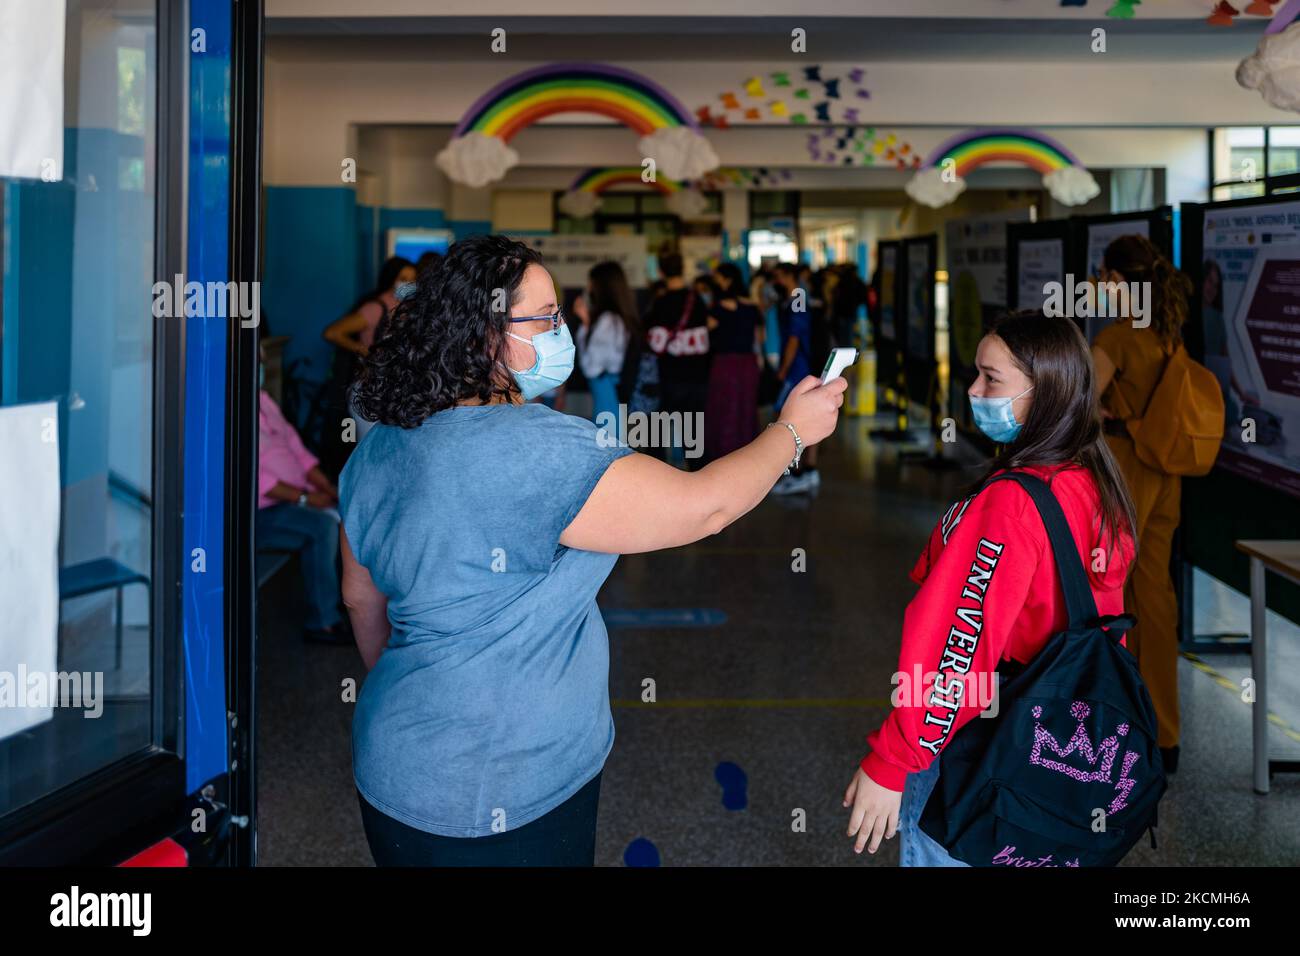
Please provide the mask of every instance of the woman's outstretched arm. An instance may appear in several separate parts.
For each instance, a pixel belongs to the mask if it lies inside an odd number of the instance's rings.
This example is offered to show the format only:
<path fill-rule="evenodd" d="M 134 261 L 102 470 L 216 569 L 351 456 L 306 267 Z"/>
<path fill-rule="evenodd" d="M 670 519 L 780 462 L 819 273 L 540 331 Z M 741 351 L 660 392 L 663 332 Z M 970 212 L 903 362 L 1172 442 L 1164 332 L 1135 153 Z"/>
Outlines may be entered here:
<path fill-rule="evenodd" d="M 795 441 L 788 428 L 778 425 L 767 429 L 748 445 L 694 472 L 685 472 L 646 455 L 630 455 L 611 463 L 580 511 L 559 538 L 563 545 L 584 550 L 619 554 L 640 553 L 684 545 L 716 533 L 756 506 L 773 486 L 795 455 Z M 806 447 L 821 441 L 833 431 L 848 383 L 840 377 L 823 387 L 815 376 L 809 376 L 795 387 L 782 410 L 780 421 L 792 423 Z"/>

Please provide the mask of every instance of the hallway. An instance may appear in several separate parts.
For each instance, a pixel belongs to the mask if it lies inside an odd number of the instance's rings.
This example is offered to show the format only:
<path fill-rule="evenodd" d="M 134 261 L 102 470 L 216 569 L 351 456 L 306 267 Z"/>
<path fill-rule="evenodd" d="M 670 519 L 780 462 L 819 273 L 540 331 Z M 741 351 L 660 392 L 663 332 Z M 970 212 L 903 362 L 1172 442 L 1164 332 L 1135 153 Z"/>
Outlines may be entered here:
<path fill-rule="evenodd" d="M 603 777 L 597 851 L 598 865 L 854 865 L 859 863 L 844 832 L 848 816 L 839 801 L 865 746 L 864 736 L 885 716 L 904 607 L 915 589 L 907 576 L 928 532 L 968 475 L 898 462 L 897 450 L 865 438 L 872 421 L 846 418 L 822 454 L 823 484 L 816 499 L 768 497 L 754 512 L 713 539 L 681 550 L 622 558 L 599 596 L 610 629 L 611 691 L 618 736 Z M 364 673 L 356 650 L 302 644 L 295 626 L 301 594 L 293 564 L 263 591 L 258 704 L 259 854 L 263 865 L 370 865 L 351 778 L 350 727 L 352 704 L 340 701 L 342 681 Z M 1250 710 L 1205 671 L 1180 661 L 1184 735 L 1181 767 L 1161 805 L 1158 851 L 1143 840 L 1130 854 L 1125 865 L 1258 865 L 1290 863 L 1300 857 L 1300 778 L 1279 775 L 1269 796 L 1255 796 L 1250 787 Z M 726 615 L 718 625 L 688 626 L 708 613 L 653 619 L 648 609 L 694 609 Z M 1274 726 L 1274 756 L 1296 752 L 1297 744 Z M 897 839 L 885 844 L 873 865 L 897 864 Z M 655 703 L 642 703 L 643 681 L 654 680 Z M 1288 696 L 1279 673 L 1275 708 Z M 1295 653 L 1275 639 L 1274 654 Z"/>

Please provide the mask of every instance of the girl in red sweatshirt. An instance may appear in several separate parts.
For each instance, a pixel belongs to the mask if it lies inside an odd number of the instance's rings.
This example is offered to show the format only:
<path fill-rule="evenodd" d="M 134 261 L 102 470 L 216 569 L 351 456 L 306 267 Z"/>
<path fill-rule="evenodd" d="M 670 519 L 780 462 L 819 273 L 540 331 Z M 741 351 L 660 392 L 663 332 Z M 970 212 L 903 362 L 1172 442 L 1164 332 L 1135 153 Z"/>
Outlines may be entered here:
<path fill-rule="evenodd" d="M 1000 481 L 978 490 L 990 476 L 1006 470 L 1023 470 L 1047 481 L 1064 510 L 1102 616 L 1122 613 L 1124 581 L 1134 554 L 1132 507 L 1123 478 L 1103 438 L 1091 359 L 1085 339 L 1072 321 L 1035 312 L 1007 315 L 980 343 L 976 357 L 977 377 L 969 392 L 975 425 L 1002 447 L 982 480 L 944 513 L 910 575 L 921 587 L 905 611 L 899 669 L 889 717 L 867 739 L 870 746 L 844 796 L 844 807 L 852 807 L 848 831 L 858 853 L 900 833 L 902 866 L 963 866 L 917 827 L 921 812 L 940 772 L 940 753 L 960 728 L 993 703 L 997 673 L 1030 662 L 1053 636 L 1069 623 L 1046 530 L 1029 495 L 1015 482 Z"/>

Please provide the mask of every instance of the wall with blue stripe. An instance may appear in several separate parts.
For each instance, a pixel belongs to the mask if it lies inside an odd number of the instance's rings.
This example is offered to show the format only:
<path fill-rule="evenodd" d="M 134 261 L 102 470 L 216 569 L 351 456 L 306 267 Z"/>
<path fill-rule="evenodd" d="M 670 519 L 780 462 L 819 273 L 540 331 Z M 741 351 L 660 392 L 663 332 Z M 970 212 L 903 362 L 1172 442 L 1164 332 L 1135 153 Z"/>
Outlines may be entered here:
<path fill-rule="evenodd" d="M 449 221 L 441 209 L 402 209 L 360 205 L 351 186 L 280 186 L 266 186 L 264 196 L 264 260 L 262 304 L 270 335 L 290 335 L 285 351 L 285 363 L 296 363 L 295 374 L 319 382 L 327 376 L 333 359 L 332 347 L 321 338 L 325 327 L 348 311 L 374 285 L 379 267 L 387 254 L 387 230 L 394 228 L 451 229 L 456 239 L 492 231 L 491 221 Z"/>

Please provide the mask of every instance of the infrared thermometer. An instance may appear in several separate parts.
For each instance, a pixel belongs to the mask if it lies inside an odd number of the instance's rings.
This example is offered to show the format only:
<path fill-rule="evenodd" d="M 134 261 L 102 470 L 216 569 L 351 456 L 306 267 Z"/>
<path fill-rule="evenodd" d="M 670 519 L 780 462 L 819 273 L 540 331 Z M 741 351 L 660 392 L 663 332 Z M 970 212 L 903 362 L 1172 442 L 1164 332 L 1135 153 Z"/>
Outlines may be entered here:
<path fill-rule="evenodd" d="M 821 376 L 821 385 L 826 385 L 832 380 L 842 375 L 843 371 L 856 361 L 858 354 L 858 350 L 851 347 L 840 347 L 832 350 Z"/>

